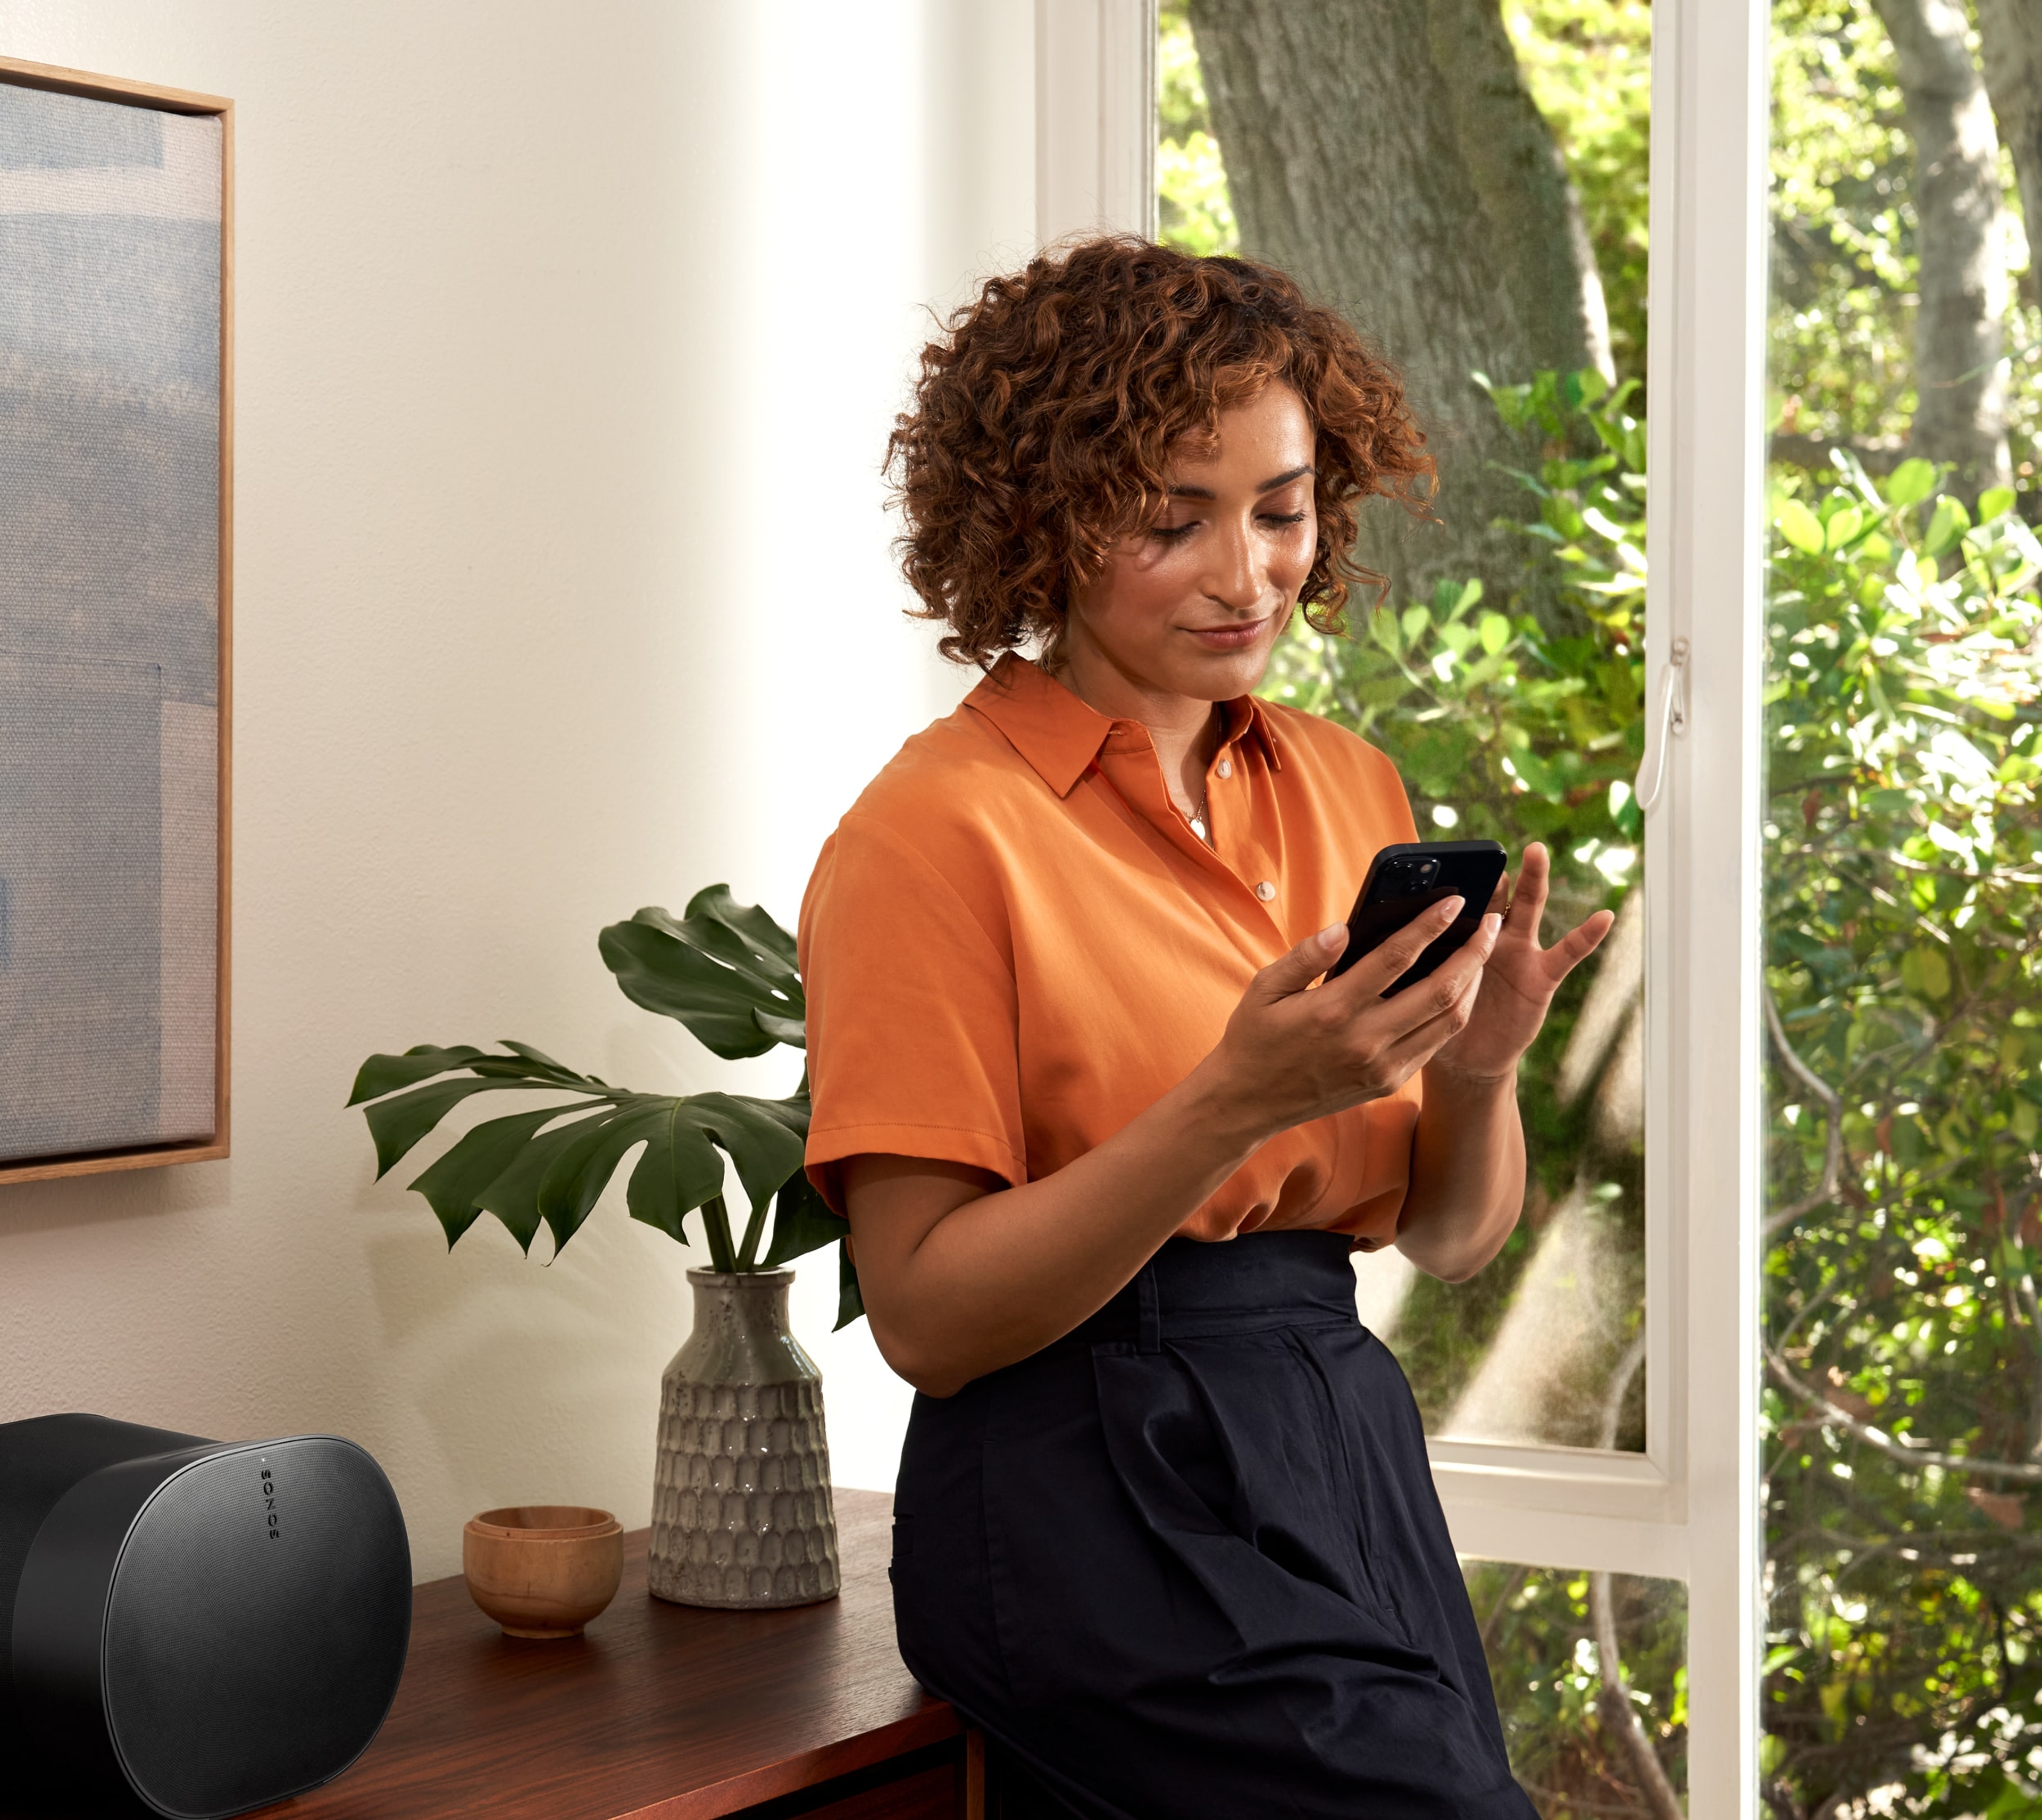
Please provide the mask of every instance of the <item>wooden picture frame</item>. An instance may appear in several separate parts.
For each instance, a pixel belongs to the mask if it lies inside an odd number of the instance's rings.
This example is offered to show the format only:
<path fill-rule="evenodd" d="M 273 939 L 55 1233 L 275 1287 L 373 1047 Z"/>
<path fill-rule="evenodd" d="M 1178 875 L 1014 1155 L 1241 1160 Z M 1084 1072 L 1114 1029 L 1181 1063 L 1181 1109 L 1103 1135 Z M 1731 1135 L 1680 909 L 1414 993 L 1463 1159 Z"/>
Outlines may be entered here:
<path fill-rule="evenodd" d="M 224 1158 L 229 1154 L 231 1101 L 230 1045 L 231 972 L 230 969 L 231 680 L 233 373 L 232 359 L 234 238 L 233 103 L 226 98 L 0 57 L 0 101 L 8 89 L 83 98 L 169 117 L 204 117 L 217 120 L 220 163 L 219 226 L 217 485 L 216 693 L 212 703 L 217 713 L 212 726 L 217 758 L 212 828 L 212 946 L 211 1129 L 171 1138 L 91 1146 L 86 1143 L 53 1150 L 48 1155 L 13 1155 L 0 1158 L 0 1184 Z M 201 881 L 195 899 L 188 883 L 179 914 L 187 916 L 186 932 L 201 931 L 201 953 L 206 907 Z M 201 1076 L 195 1086 L 188 1080 L 183 1088 L 185 1122 L 202 1124 L 204 1083 Z M 181 749 L 187 756 L 196 749 L 196 763 L 188 763 L 184 784 L 196 777 L 201 793 L 205 779 L 203 741 L 194 748 L 188 738 Z M 0 874 L 0 964 L 4 964 L 6 950 L 5 876 Z M 159 776 L 159 851 L 170 844 L 163 820 L 169 812 L 161 799 L 164 785 Z M 169 887 L 159 881 L 159 920 L 168 918 Z M 0 599 L 0 646 L 4 644 L 7 631 L 4 599 Z M 183 983 L 182 1007 L 189 1012 L 193 988 L 189 981 Z M 202 977 L 196 984 L 197 1004 L 201 1010 L 207 1002 Z M 159 950 L 155 960 L 159 994 L 162 991 L 163 953 Z M 17 218 L 38 212 L 35 207 L 16 204 Z M 203 1023 L 193 1025 L 199 1033 L 197 1053 L 203 1061 Z M 161 1004 L 157 1008 L 159 1052 L 162 1046 Z M 31 154 L 21 168 L 34 167 L 39 161 Z M 163 666 L 158 665 L 157 677 L 159 694 L 163 686 Z M 38 660 L 31 652 L 21 658 L 23 665 Z M 9 1092 L 7 1082 L 0 1079 L 0 1098 Z M 0 440 L 4 440 L 5 419 L 0 418 Z M 155 129 L 160 136 L 170 130 L 161 124 Z M 164 1065 L 160 1052 L 156 1064 L 160 1073 Z M 4 790 L 6 778 L 0 774 L 0 790 Z M 147 670 L 147 663 L 128 667 Z M 168 698 L 159 702 L 159 715 Z M 202 728 L 202 718 L 190 722 Z M 194 843 L 203 855 L 203 842 Z M 192 799 L 202 805 L 202 795 Z M 209 181 L 201 171 L 198 180 Z M 159 740 L 165 736 L 159 725 Z"/>

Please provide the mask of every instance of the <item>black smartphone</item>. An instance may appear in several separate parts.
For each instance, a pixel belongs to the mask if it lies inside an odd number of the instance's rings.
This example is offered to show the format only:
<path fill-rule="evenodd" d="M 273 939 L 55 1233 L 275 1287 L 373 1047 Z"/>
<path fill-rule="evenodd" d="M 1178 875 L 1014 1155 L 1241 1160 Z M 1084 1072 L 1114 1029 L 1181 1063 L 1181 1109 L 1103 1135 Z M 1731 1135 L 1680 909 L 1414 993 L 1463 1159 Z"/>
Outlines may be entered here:
<path fill-rule="evenodd" d="M 1382 995 L 1387 998 L 1428 976 L 1475 933 L 1508 865 L 1505 848 L 1493 840 L 1397 843 L 1380 850 L 1372 862 L 1348 922 L 1349 943 L 1326 977 L 1336 978 L 1436 902 L 1456 895 L 1464 900 L 1462 912 Z"/>

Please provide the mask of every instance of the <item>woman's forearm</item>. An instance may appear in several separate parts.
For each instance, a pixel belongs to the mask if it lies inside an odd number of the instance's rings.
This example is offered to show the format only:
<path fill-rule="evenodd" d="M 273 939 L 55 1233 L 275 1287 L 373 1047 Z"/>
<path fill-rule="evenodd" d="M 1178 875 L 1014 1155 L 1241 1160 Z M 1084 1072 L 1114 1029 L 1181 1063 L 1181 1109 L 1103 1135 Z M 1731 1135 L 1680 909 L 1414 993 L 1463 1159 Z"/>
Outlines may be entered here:
<path fill-rule="evenodd" d="M 1396 1244 L 1418 1268 L 1440 1279 L 1458 1282 L 1471 1276 L 1493 1259 L 1514 1227 L 1524 1199 L 1525 1160 L 1514 1072 L 1497 1080 L 1473 1080 L 1434 1065 L 1424 1071 L 1424 1099 L 1413 1140 L 1411 1176 Z"/>
<path fill-rule="evenodd" d="M 889 1364 L 923 1391 L 943 1396 L 1057 1340 L 1105 1304 L 1269 1137 L 1393 1092 L 1465 1025 L 1500 920 L 1494 916 L 1420 989 L 1386 998 L 1382 992 L 1451 923 L 1459 900 L 1432 906 L 1344 974 L 1314 988 L 1345 944 L 1344 925 L 1323 930 L 1254 975 L 1217 1046 L 1185 1079 L 1117 1133 L 1050 1176 L 1010 1188 L 978 1170 L 907 1157 L 856 1156 L 843 1162 L 843 1184 L 872 1331 Z"/>
<path fill-rule="evenodd" d="M 1267 1134 L 1252 1126 L 1225 1089 L 1216 1069 L 1203 1066 L 1111 1138 L 1042 1180 L 981 1195 L 966 1171 L 935 1176 L 920 1160 L 867 1156 L 846 1165 L 861 1277 L 874 1334 L 893 1368 L 929 1395 L 947 1396 L 983 1373 L 1026 1357 L 1075 1328 L 1126 1284 L 1166 1239 L 1251 1156 Z M 878 1193 L 893 1203 L 885 1222 L 859 1220 L 856 1205 Z"/>

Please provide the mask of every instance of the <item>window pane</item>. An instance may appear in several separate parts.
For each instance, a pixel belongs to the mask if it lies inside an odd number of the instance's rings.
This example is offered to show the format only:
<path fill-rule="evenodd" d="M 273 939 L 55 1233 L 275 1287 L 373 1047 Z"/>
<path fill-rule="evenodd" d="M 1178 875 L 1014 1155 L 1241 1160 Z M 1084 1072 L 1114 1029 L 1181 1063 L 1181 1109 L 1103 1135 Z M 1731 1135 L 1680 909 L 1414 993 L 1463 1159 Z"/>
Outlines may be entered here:
<path fill-rule="evenodd" d="M 2042 881 L 2036 537 L 2038 310 L 2022 220 L 2042 202 L 2042 11 L 2020 0 L 1776 0 L 1765 928 L 1770 1098 L 1764 1455 L 1768 1517 L 1765 1798 L 1776 1814 L 2029 1814 L 2042 1803 L 2042 1158 L 2036 886 Z"/>
<path fill-rule="evenodd" d="M 1522 1075 L 1532 1178 L 1523 1220 L 1499 1259 L 1470 1283 L 1453 1287 L 1417 1275 L 1393 1251 L 1356 1260 L 1363 1317 L 1399 1351 L 1432 1433 L 1474 1439 L 1639 1448 L 1644 1446 L 1641 819 L 1631 792 L 1642 744 L 1646 222 L 1650 9 L 1645 0 L 1515 0 L 1391 8 L 1350 0 L 1298 7 L 1248 0 L 1168 0 L 1161 9 L 1158 211 L 1163 238 L 1191 250 L 1266 257 L 1344 311 L 1401 371 L 1440 470 L 1436 522 L 1421 522 L 1382 500 L 1366 512 L 1359 556 L 1389 588 L 1356 587 L 1344 639 L 1298 625 L 1279 652 L 1265 692 L 1357 729 L 1397 760 L 1424 838 L 1546 842 L 1556 866 L 1547 940 L 1604 905 L 1619 912 L 1613 939 L 1567 983 Z"/>
<path fill-rule="evenodd" d="M 1684 1799 L 1686 1791 L 1686 1589 L 1679 1581 L 1467 1562 L 1463 1566 L 1486 1651 L 1514 1771 L 1547 1820 L 1665 1812 L 1665 1793 Z"/>

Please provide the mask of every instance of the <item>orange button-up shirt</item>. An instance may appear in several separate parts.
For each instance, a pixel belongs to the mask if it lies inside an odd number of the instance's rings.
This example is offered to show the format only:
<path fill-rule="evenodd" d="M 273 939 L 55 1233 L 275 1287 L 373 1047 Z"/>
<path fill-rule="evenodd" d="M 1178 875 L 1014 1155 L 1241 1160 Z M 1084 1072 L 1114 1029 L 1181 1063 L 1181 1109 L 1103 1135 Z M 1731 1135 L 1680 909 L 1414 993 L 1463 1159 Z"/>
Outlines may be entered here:
<path fill-rule="evenodd" d="M 1321 718 L 1245 697 L 1225 704 L 1226 734 L 1207 772 L 1210 849 L 1173 805 L 1147 728 L 1098 713 L 1032 663 L 1008 656 L 954 713 L 910 740 L 860 797 L 823 850 L 802 904 L 800 929 L 813 1110 L 805 1160 L 811 1180 L 840 1211 L 837 1162 L 858 1153 L 888 1153 L 970 1164 L 1015 1184 L 1047 1176 L 1108 1138 L 1176 1084 L 1214 1046 L 1252 974 L 1314 931 L 1345 918 L 1375 852 L 1416 836 L 1404 789 L 1390 760 L 1362 740 Z M 1184 1235 L 1212 1241 L 1256 1229 L 1333 1229 L 1372 1247 L 1394 1234 L 1405 1192 L 1419 1095 L 1416 1078 L 1401 1092 L 1272 1137 L 1185 1222 Z"/>

